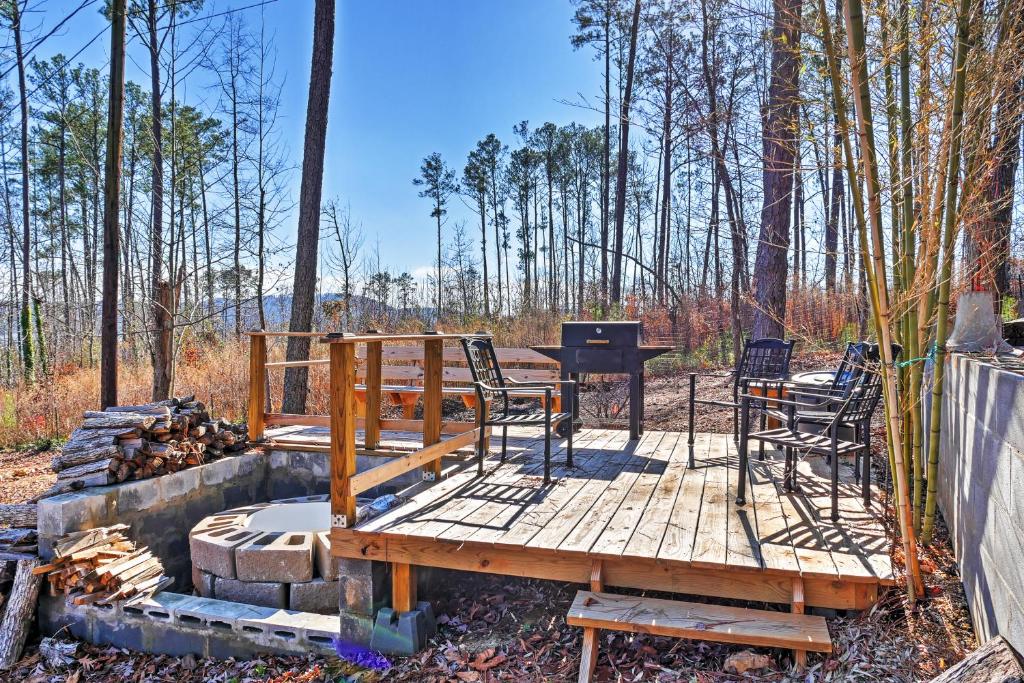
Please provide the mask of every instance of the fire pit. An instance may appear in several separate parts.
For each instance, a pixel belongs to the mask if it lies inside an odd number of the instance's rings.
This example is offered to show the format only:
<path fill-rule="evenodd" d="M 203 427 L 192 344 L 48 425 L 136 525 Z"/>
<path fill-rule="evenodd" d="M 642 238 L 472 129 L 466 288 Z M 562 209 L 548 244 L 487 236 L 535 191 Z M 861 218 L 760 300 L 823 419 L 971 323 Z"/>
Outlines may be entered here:
<path fill-rule="evenodd" d="M 328 534 L 330 523 L 330 504 L 327 495 L 285 499 L 228 510 L 204 519 L 189 533 L 194 585 L 201 596 L 257 605 L 328 614 L 338 612 L 338 579 L 335 564 L 331 560 Z"/>

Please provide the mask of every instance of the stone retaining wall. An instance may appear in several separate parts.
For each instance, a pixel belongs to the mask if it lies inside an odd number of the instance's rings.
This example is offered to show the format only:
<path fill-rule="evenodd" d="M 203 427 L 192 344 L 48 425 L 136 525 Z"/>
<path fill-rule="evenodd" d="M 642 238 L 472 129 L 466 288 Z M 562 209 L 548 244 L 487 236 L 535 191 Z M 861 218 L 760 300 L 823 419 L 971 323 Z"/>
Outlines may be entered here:
<path fill-rule="evenodd" d="M 1019 651 L 1024 651 L 1024 376 L 994 366 L 981 359 L 961 354 L 953 354 L 948 361 L 946 389 L 944 395 L 938 488 L 940 509 L 949 528 L 976 632 L 982 642 L 1001 634 Z"/>

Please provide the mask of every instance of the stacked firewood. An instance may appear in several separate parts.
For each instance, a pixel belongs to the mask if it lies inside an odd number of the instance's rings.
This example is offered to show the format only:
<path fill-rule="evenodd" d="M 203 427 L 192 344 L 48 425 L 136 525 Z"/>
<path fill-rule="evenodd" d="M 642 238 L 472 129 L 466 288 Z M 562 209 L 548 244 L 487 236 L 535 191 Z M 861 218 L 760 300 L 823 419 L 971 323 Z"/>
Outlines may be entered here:
<path fill-rule="evenodd" d="M 247 441 L 246 425 L 233 425 L 222 419 L 212 419 L 204 404 L 192 396 L 136 406 L 111 407 L 102 412 L 85 412 L 81 427 L 74 432 L 60 454 L 52 458 L 51 467 L 58 475 L 57 483 L 46 495 L 82 488 L 162 475 L 205 463 L 244 449 Z"/>
<path fill-rule="evenodd" d="M 172 580 L 164 575 L 162 563 L 145 548 L 138 548 L 122 533 L 129 527 L 122 524 L 69 534 L 54 545 L 54 558 L 51 563 L 33 569 L 35 575 L 46 575 L 52 595 L 62 593 L 75 605 L 99 603 L 106 604 L 121 601 L 134 602 L 150 596 L 166 587 Z"/>

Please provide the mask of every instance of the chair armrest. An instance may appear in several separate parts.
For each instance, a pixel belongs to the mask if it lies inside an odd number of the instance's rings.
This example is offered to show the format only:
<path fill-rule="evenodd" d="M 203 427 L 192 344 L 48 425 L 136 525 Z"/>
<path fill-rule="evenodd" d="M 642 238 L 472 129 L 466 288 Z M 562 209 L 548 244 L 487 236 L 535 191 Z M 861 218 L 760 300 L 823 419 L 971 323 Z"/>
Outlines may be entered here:
<path fill-rule="evenodd" d="M 516 388 L 541 388 L 550 387 L 553 389 L 555 385 L 574 385 L 576 384 L 575 380 L 527 381 L 520 381 L 506 377 L 505 382 L 516 385 Z"/>
<path fill-rule="evenodd" d="M 715 378 L 724 379 L 733 377 L 735 374 L 734 370 L 726 373 L 704 373 L 694 372 L 686 373 L 690 376 L 706 378 Z"/>
<path fill-rule="evenodd" d="M 798 408 L 809 408 L 807 409 L 821 408 L 821 404 L 814 404 L 787 399 L 768 397 L 762 395 L 744 394 L 739 394 L 740 399 L 747 399 L 760 402 L 770 402 L 773 404 L 790 406 Z"/>

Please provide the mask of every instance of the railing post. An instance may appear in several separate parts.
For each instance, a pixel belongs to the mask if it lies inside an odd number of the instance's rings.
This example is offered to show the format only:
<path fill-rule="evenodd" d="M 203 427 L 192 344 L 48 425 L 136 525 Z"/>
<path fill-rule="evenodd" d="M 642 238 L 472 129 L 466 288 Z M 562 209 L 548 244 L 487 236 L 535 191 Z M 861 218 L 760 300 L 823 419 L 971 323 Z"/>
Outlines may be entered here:
<path fill-rule="evenodd" d="M 267 347 L 266 337 L 261 333 L 250 333 L 250 342 L 249 396 L 248 403 L 248 432 L 250 440 L 256 442 L 263 440 L 265 428 L 266 378 Z"/>
<path fill-rule="evenodd" d="M 378 449 L 380 438 L 381 377 L 382 373 L 382 342 L 368 342 L 366 346 L 366 359 L 365 382 L 366 386 L 365 401 L 365 415 L 364 440 L 366 449 Z"/>
<path fill-rule="evenodd" d="M 423 405 L 423 447 L 429 446 L 440 441 L 441 435 L 442 400 L 443 346 L 443 339 L 426 339 L 424 343 L 424 382 Z M 424 478 L 438 480 L 441 470 L 441 460 L 438 459 L 424 466 Z"/>
<path fill-rule="evenodd" d="M 331 502 L 332 528 L 350 528 L 356 524 L 356 498 L 351 494 L 350 477 L 356 473 L 355 418 L 355 348 L 353 343 L 333 342 L 330 346 L 330 443 Z"/>

